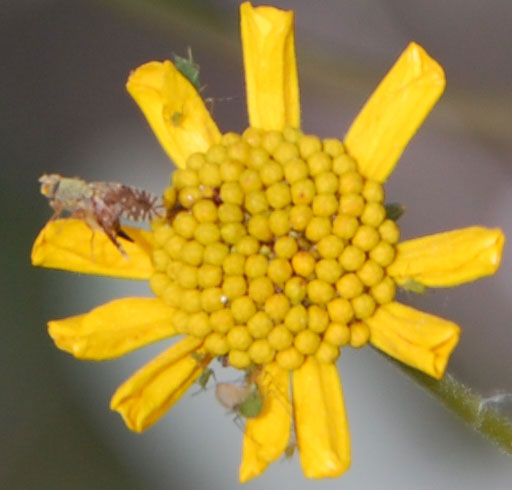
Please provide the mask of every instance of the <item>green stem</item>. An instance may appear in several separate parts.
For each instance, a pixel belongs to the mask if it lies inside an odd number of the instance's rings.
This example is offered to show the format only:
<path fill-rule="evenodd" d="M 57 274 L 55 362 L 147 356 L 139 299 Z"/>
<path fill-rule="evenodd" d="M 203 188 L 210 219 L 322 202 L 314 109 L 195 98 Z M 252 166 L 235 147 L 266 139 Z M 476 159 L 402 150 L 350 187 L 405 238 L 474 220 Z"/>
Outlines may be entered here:
<path fill-rule="evenodd" d="M 457 414 L 471 427 L 496 445 L 505 452 L 512 455 L 512 421 L 490 404 L 486 398 L 474 392 L 467 386 L 457 380 L 453 375 L 445 374 L 441 380 L 437 380 L 415 369 L 409 367 L 391 358 L 380 351 L 377 351 L 392 364 L 399 368 L 401 372 L 413 380 L 435 397 L 439 399 L 444 405 Z"/>

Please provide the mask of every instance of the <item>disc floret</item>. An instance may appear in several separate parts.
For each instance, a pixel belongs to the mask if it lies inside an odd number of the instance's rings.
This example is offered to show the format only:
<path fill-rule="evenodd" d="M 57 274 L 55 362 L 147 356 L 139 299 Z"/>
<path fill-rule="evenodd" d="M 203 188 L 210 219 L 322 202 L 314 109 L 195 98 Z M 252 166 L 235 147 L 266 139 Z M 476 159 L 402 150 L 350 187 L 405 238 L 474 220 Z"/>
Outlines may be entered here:
<path fill-rule="evenodd" d="M 242 369 L 252 364 L 264 364 L 276 360 L 284 369 L 297 369 L 308 354 L 323 362 L 334 362 L 343 345 L 362 347 L 369 339 L 369 330 L 364 320 L 372 316 L 378 307 L 393 300 L 396 284 L 385 272 L 394 259 L 400 232 L 394 221 L 386 218 L 383 189 L 379 182 L 365 178 L 358 172 L 357 162 L 346 153 L 343 143 L 335 139 L 320 139 L 292 128 L 281 131 L 265 131 L 249 128 L 241 135 L 229 132 L 206 152 L 190 155 L 185 167 L 173 173 L 171 185 L 163 194 L 168 216 L 153 223 L 157 245 L 153 254 L 155 273 L 150 280 L 153 291 L 177 311 L 172 321 L 178 332 L 204 339 L 204 348 L 214 356 L 227 355 L 231 365 Z"/>

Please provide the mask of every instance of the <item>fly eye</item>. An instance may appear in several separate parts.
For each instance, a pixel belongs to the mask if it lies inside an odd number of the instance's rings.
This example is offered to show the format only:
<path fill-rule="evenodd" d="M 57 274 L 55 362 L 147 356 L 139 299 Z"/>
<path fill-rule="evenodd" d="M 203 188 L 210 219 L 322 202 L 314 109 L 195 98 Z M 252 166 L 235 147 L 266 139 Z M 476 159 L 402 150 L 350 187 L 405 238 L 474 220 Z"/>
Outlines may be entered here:
<path fill-rule="evenodd" d="M 41 187 L 41 193 L 45 196 L 49 197 L 53 197 L 55 195 L 58 185 L 58 183 L 50 181 L 43 181 Z"/>

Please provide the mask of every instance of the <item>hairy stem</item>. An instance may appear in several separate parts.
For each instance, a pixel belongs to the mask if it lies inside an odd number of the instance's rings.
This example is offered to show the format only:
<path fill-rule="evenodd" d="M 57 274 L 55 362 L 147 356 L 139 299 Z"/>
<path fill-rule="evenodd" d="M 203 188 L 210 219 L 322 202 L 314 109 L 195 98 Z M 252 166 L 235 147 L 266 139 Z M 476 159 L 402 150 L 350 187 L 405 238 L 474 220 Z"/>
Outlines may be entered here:
<path fill-rule="evenodd" d="M 502 413 L 497 407 L 501 401 L 510 402 L 511 394 L 505 394 L 490 398 L 484 397 L 478 394 L 449 374 L 445 374 L 442 380 L 437 380 L 417 370 L 403 364 L 378 351 L 384 357 L 406 375 L 441 401 L 444 405 L 457 414 L 471 427 L 496 445 L 503 451 L 512 455 L 512 420 Z"/>

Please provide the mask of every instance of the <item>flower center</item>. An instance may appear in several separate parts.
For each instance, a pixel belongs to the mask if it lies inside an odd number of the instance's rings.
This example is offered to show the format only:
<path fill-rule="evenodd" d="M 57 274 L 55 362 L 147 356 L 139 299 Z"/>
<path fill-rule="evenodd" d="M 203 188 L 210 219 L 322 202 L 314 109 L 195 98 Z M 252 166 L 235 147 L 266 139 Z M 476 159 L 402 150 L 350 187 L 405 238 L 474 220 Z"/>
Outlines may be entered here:
<path fill-rule="evenodd" d="M 369 340 L 369 329 L 364 320 L 373 315 L 377 307 L 393 300 L 396 284 L 384 271 L 394 258 L 399 231 L 394 221 L 386 218 L 383 189 L 380 183 L 363 177 L 339 140 L 318 138 L 288 127 L 282 132 L 249 128 L 241 135 L 228 133 L 205 153 L 190 155 L 185 168 L 174 172 L 171 185 L 164 194 L 168 218 L 153 223 L 156 245 L 153 256 L 155 271 L 150 283 L 154 293 L 177 310 L 172 321 L 178 332 L 204 339 L 204 348 L 214 356 L 227 356 L 232 366 L 242 369 L 252 364 L 265 364 L 275 359 L 284 369 L 297 369 L 308 354 L 323 362 L 334 362 L 342 345 L 360 347 Z"/>

